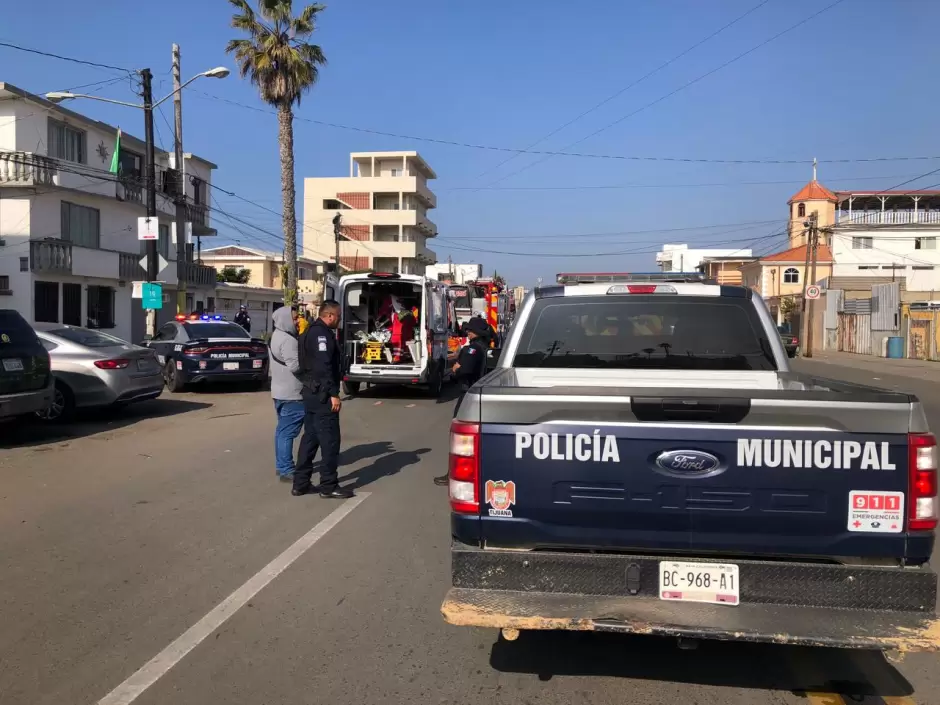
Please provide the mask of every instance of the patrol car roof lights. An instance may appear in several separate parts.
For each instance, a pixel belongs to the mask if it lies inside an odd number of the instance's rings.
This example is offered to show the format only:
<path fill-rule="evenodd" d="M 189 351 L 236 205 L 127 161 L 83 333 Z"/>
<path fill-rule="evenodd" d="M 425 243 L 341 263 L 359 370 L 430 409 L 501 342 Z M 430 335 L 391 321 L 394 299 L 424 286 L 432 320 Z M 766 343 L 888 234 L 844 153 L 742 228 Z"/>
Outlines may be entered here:
<path fill-rule="evenodd" d="M 638 283 L 642 282 L 649 283 L 675 283 L 710 282 L 702 272 L 653 272 L 649 273 L 560 273 L 556 275 L 556 284 L 567 285 L 595 283 Z"/>
<path fill-rule="evenodd" d="M 931 434 L 918 434 L 908 435 L 910 489 L 909 490 L 908 531 L 934 531 L 938 524 L 938 449 L 935 437 Z"/>
<path fill-rule="evenodd" d="M 677 294 L 676 288 L 670 285 L 656 284 L 633 285 L 629 284 L 618 284 L 608 288 L 607 295 L 630 294 Z"/>
<path fill-rule="evenodd" d="M 479 498 L 478 494 L 480 461 L 480 425 L 453 421 L 450 431 L 449 466 L 449 495 L 451 507 L 455 513 L 470 514 L 479 514 Z"/>

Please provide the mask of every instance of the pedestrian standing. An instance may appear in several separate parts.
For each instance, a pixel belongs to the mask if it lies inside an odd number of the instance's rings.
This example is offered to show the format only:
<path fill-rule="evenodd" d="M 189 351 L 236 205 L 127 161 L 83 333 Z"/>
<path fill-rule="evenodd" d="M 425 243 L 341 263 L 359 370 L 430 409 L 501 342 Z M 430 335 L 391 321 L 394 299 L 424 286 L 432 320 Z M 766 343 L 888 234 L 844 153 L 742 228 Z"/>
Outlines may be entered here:
<path fill-rule="evenodd" d="M 300 433 L 305 415 L 302 393 L 303 386 L 297 375 L 300 370 L 298 340 L 296 329 L 297 311 L 282 306 L 273 313 L 274 330 L 270 342 L 271 392 L 277 417 L 277 424 L 275 432 L 275 467 L 279 480 L 292 483 L 295 469 L 293 457 L 294 441 Z"/>
<path fill-rule="evenodd" d="M 235 323 L 241 326 L 250 334 L 251 330 L 251 319 L 249 314 L 245 305 L 241 305 L 239 308 L 239 312 L 235 315 L 234 320 Z"/>
<path fill-rule="evenodd" d="M 335 332 L 339 322 L 340 306 L 336 301 L 326 300 L 320 306 L 317 318 L 300 338 L 300 378 L 303 384 L 302 395 L 304 406 L 304 433 L 301 443 L 293 483 L 292 496 L 300 496 L 317 492 L 324 498 L 349 498 L 355 496 L 352 491 L 338 486 L 338 466 L 341 441 L 340 424 L 340 351 Z M 320 486 L 312 486 L 313 463 L 318 451 L 321 453 Z"/>
<path fill-rule="evenodd" d="M 455 417 L 460 405 L 468 390 L 485 373 L 485 364 L 488 347 L 490 327 L 482 318 L 472 318 L 466 325 L 466 334 L 469 339 L 469 343 L 460 350 L 458 360 L 453 367 L 455 379 L 460 386 L 460 393 L 454 408 Z M 450 478 L 446 474 L 434 478 L 434 484 L 441 486 L 447 486 Z"/>

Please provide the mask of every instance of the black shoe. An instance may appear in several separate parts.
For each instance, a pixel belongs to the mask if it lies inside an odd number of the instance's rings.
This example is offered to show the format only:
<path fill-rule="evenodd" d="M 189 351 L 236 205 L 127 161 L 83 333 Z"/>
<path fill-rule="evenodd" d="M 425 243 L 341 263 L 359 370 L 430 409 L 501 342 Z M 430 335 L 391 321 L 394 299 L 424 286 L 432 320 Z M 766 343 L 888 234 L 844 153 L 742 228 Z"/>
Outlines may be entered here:
<path fill-rule="evenodd" d="M 302 489 L 292 488 L 291 495 L 296 497 L 308 495 L 313 494 L 317 494 L 319 491 L 319 487 L 310 484 L 307 488 Z"/>
<path fill-rule="evenodd" d="M 449 475 L 445 474 L 445 475 L 435 477 L 433 480 L 434 484 L 438 486 L 449 486 Z"/>
<path fill-rule="evenodd" d="M 319 491 L 320 496 L 324 498 L 339 499 L 346 499 L 355 497 L 355 493 L 351 490 L 337 486 L 333 488 L 324 488 Z"/>

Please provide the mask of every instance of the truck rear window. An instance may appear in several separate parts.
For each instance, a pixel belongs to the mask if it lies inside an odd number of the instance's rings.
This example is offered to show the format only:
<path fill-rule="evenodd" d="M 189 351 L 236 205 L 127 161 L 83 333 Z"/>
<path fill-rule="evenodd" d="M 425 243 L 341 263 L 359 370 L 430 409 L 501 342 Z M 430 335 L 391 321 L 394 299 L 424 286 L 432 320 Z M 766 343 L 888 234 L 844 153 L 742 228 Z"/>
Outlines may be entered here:
<path fill-rule="evenodd" d="M 537 301 L 524 331 L 513 363 L 513 367 L 538 368 L 582 368 L 773 371 L 777 369 L 766 331 L 752 302 L 745 298 L 661 295 L 652 295 L 552 298 Z"/>

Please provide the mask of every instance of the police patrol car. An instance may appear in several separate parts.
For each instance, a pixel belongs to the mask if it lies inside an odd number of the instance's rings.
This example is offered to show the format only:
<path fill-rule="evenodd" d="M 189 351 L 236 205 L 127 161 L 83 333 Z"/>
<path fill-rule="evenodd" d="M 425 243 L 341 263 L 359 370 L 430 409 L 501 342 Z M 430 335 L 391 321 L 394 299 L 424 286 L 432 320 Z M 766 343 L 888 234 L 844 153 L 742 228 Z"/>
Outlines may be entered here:
<path fill-rule="evenodd" d="M 182 392 L 187 384 L 215 381 L 230 382 L 256 382 L 260 388 L 268 379 L 268 347 L 259 339 L 252 338 L 240 325 L 224 319 L 221 315 L 191 314 L 190 316 L 178 315 L 175 320 L 162 326 L 152 340 L 143 343 L 155 352 L 158 361 L 162 368 L 168 390 L 175 393 Z"/>

